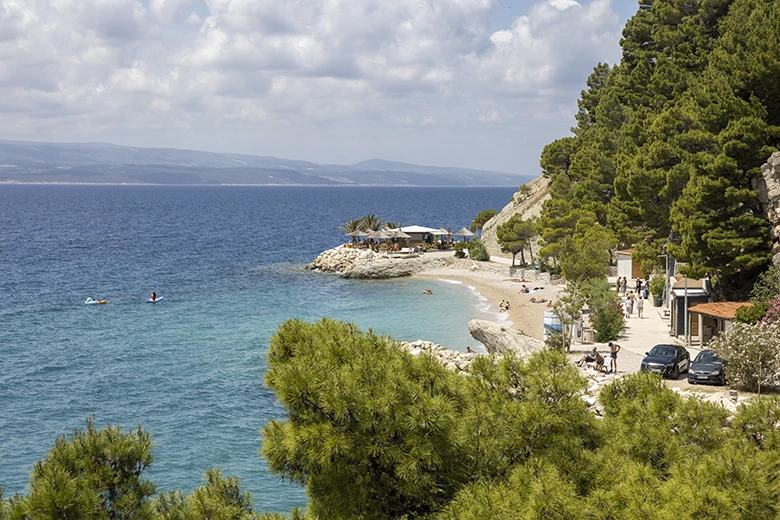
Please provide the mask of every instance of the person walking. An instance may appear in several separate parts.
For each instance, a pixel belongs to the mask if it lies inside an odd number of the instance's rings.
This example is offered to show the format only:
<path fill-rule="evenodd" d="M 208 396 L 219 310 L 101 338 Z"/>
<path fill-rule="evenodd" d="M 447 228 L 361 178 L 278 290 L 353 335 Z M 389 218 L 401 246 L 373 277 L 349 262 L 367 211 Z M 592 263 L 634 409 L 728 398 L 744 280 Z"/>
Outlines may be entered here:
<path fill-rule="evenodd" d="M 627 280 L 625 276 L 622 279 L 620 289 L 621 295 L 625 294 L 627 289 Z"/>
<path fill-rule="evenodd" d="M 623 348 L 619 344 L 609 341 L 608 345 L 610 349 L 610 364 L 609 371 L 612 372 L 617 373 L 617 353 Z"/>
<path fill-rule="evenodd" d="M 637 304 L 638 318 L 642 320 L 643 315 L 643 311 L 644 301 L 641 297 L 637 299 L 637 301 L 636 306 Z"/>
<path fill-rule="evenodd" d="M 626 319 L 630 318 L 631 314 L 631 302 L 630 298 L 626 298 L 623 305 Z"/>

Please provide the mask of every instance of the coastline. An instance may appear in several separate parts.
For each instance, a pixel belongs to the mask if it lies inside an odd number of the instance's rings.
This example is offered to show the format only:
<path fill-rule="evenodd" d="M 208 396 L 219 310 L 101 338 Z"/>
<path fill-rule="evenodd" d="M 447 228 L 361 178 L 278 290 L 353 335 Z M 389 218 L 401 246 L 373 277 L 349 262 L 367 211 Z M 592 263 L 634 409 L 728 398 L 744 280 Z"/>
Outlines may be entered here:
<path fill-rule="evenodd" d="M 498 307 L 501 301 L 509 301 L 510 309 L 505 315 L 511 323 L 511 328 L 536 339 L 543 340 L 543 327 L 544 311 L 549 309 L 546 303 L 534 303 L 530 301 L 532 297 L 538 299 L 542 298 L 551 302 L 556 300 L 561 288 L 556 282 L 516 282 L 507 276 L 491 272 L 479 270 L 469 270 L 457 268 L 441 267 L 414 274 L 414 278 L 425 278 L 459 282 L 468 287 L 472 287 L 476 292 L 486 298 L 491 310 L 498 311 Z M 520 289 L 524 283 L 531 289 L 535 287 L 543 288 L 528 294 L 521 294 Z"/>

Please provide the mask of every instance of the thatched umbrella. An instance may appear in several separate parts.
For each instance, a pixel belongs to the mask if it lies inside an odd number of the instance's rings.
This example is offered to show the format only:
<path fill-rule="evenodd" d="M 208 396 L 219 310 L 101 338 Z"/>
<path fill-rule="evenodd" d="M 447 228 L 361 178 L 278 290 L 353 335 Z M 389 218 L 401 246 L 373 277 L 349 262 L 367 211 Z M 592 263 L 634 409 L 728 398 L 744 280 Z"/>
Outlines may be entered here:
<path fill-rule="evenodd" d="M 463 237 L 465 241 L 468 241 L 468 237 L 472 237 L 477 235 L 466 228 L 464 226 L 462 229 L 452 235 L 454 236 Z"/>

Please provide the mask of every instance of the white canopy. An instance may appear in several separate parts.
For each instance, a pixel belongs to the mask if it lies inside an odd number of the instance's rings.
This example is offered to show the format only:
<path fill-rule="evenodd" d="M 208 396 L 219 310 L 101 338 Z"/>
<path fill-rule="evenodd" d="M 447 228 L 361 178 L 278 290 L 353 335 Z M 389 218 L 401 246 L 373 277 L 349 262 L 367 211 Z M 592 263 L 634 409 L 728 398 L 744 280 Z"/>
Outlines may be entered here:
<path fill-rule="evenodd" d="M 441 234 L 441 230 L 439 229 L 430 228 L 421 226 L 414 225 L 412 226 L 405 226 L 400 229 L 405 233 L 409 233 L 422 234 L 426 233 L 435 234 Z"/>

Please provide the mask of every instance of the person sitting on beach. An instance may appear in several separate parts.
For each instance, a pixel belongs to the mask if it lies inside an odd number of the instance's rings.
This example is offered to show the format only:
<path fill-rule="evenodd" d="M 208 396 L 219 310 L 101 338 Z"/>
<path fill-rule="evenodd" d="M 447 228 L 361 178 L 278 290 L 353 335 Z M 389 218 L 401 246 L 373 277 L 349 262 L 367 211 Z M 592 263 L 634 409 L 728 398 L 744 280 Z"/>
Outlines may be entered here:
<path fill-rule="evenodd" d="M 595 364 L 596 362 L 595 369 L 597 371 L 601 371 L 604 366 L 605 360 L 605 359 L 600 353 L 596 352 L 595 355 Z"/>
<path fill-rule="evenodd" d="M 507 305 L 505 301 L 503 300 L 502 300 L 499 305 L 499 311 L 502 312 L 506 310 L 506 305 Z"/>
<path fill-rule="evenodd" d="M 576 364 L 579 366 L 584 366 L 585 363 L 593 362 L 596 361 L 597 348 L 595 347 L 594 346 L 591 353 L 587 353 L 584 355 L 582 357 Z"/>
<path fill-rule="evenodd" d="M 468 346 L 467 345 L 466 353 L 473 353 L 472 349 Z"/>
<path fill-rule="evenodd" d="M 521 293 L 528 293 L 530 292 L 529 288 L 525 285 L 522 285 L 520 292 Z"/>
<path fill-rule="evenodd" d="M 510 309 L 510 305 L 509 301 L 506 301 L 504 305 L 504 311 L 508 311 Z"/>

